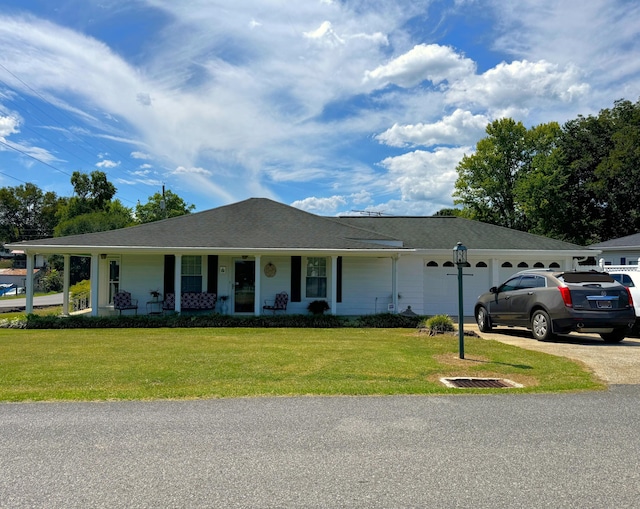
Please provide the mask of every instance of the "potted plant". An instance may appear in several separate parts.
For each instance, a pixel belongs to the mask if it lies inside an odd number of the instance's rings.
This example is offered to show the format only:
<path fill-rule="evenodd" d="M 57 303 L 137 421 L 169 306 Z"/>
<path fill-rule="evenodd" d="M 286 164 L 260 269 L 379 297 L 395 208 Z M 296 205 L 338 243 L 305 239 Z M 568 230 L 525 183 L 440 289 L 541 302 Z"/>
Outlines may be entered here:
<path fill-rule="evenodd" d="M 160 290 L 152 290 L 151 289 L 150 294 L 154 302 L 156 302 L 158 301 L 161 294 L 159 291 Z"/>
<path fill-rule="evenodd" d="M 227 303 L 228 297 L 227 295 L 223 295 L 219 297 L 219 298 L 222 303 L 221 306 L 221 312 L 222 314 L 226 314 L 227 312 Z"/>
<path fill-rule="evenodd" d="M 320 315 L 331 308 L 329 306 L 326 300 L 315 300 L 310 303 L 307 307 L 308 311 L 315 315 Z"/>

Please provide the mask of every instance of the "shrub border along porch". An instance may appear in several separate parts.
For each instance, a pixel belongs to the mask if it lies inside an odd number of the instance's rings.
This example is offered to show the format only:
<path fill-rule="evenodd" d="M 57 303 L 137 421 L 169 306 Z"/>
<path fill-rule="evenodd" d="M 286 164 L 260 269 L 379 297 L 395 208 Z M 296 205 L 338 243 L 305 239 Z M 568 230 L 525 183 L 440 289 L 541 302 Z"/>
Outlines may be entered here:
<path fill-rule="evenodd" d="M 214 314 L 150 316 L 146 315 L 92 317 L 84 315 L 79 315 L 66 317 L 50 315 L 43 316 L 32 314 L 27 315 L 24 319 L 0 320 L 0 327 L 11 328 L 42 329 L 80 329 L 103 328 L 171 328 L 206 327 L 282 328 L 417 328 L 425 323 L 425 317 L 417 316 L 405 316 L 391 313 L 350 317 L 330 315 L 287 315 L 237 316 Z"/>

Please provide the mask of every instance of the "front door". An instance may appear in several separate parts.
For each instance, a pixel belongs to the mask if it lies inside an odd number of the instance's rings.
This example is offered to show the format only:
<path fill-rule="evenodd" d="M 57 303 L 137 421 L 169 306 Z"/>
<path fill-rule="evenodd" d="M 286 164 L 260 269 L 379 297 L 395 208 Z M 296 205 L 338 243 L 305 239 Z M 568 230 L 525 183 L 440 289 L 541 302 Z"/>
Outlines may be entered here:
<path fill-rule="evenodd" d="M 255 260 L 235 260 L 234 293 L 234 313 L 253 313 L 255 308 L 254 304 L 255 298 Z"/>

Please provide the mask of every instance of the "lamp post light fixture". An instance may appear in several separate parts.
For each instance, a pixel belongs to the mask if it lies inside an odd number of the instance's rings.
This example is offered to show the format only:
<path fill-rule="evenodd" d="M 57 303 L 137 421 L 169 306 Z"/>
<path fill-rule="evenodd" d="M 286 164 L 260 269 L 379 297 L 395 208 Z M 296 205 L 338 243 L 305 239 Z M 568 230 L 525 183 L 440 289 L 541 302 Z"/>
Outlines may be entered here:
<path fill-rule="evenodd" d="M 459 241 L 453 249 L 453 260 L 458 269 L 458 317 L 459 339 L 459 358 L 464 360 L 464 328 L 463 323 L 464 319 L 463 298 L 463 284 L 462 282 L 463 276 L 462 272 L 463 268 L 467 266 L 467 248 Z"/>

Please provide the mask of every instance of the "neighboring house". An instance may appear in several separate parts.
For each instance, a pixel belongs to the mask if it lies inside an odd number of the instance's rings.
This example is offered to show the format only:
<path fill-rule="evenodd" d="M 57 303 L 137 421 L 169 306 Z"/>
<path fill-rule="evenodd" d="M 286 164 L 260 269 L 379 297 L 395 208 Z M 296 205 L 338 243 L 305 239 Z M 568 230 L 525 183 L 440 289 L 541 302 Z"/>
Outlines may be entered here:
<path fill-rule="evenodd" d="M 27 279 L 27 269 L 11 268 L 7 268 L 3 269 L 0 269 L 0 284 L 6 284 L 13 285 L 18 288 L 25 288 Z M 32 269 L 33 279 L 36 284 L 43 272 L 39 269 Z"/>
<path fill-rule="evenodd" d="M 640 233 L 610 240 L 589 246 L 589 248 L 602 251 L 598 258 L 604 260 L 604 265 L 638 265 L 638 261 L 640 257 Z"/>
<path fill-rule="evenodd" d="M 321 217 L 266 199 L 253 198 L 241 202 L 201 212 L 118 230 L 17 243 L 9 247 L 26 251 L 28 266 L 36 255 L 61 254 L 68 268 L 70 256 L 91 256 L 91 311 L 93 315 L 113 313 L 113 294 L 120 289 L 129 291 L 140 304 L 139 314 L 152 309 L 145 306 L 153 289 L 163 294 L 191 291 L 217 293 L 219 311 L 222 296 L 229 298 L 223 303 L 231 314 L 261 314 L 264 302 L 284 290 L 290 295 L 286 313 L 306 313 L 308 304 L 315 300 L 327 300 L 332 314 L 357 315 L 404 311 L 409 305 L 416 314 L 457 314 L 457 270 L 452 263 L 452 248 L 460 241 L 467 247 L 470 267 L 464 270 L 464 314 L 472 315 L 477 296 L 521 269 L 534 267 L 572 269 L 576 261 L 594 254 L 592 250 L 572 244 L 492 225 L 455 217 Z M 68 302 L 68 281 L 65 276 L 65 302 Z M 27 309 L 31 302 L 27 285 Z M 175 310 L 180 311 L 179 298 Z"/>

